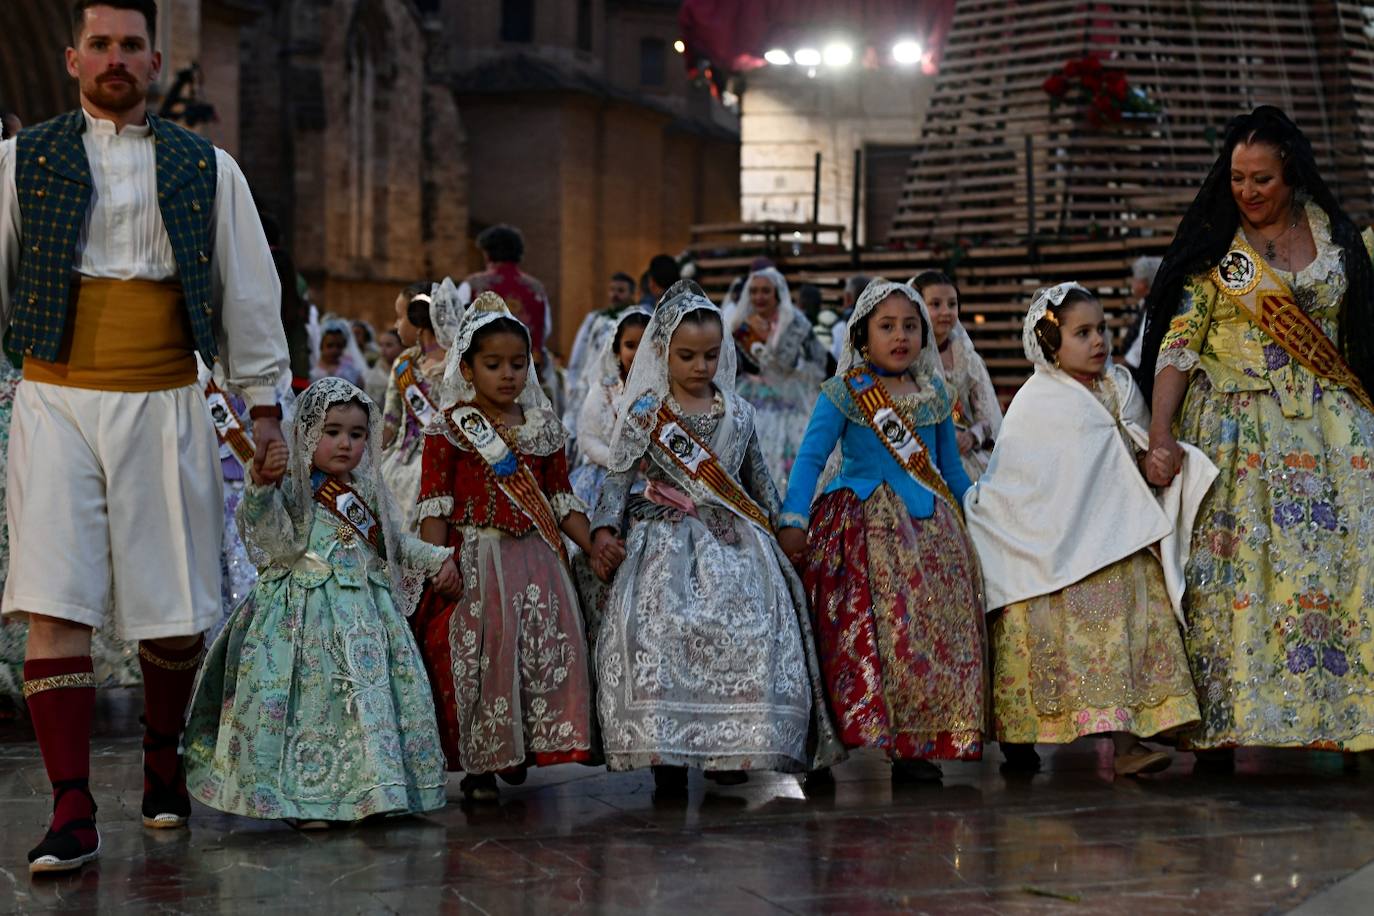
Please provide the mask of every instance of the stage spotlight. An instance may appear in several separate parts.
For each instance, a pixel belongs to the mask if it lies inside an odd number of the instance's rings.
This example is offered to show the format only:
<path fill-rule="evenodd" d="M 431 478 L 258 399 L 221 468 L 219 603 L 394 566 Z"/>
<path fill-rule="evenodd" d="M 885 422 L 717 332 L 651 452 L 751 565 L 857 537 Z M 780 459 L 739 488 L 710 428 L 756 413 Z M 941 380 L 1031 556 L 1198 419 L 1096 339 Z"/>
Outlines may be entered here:
<path fill-rule="evenodd" d="M 680 39 L 674 40 L 673 47 L 677 53 L 681 54 L 685 52 L 685 43 Z"/>
<path fill-rule="evenodd" d="M 892 47 L 892 56 L 898 64 L 909 66 L 919 63 L 923 54 L 923 48 L 919 42 L 907 39 L 899 41 Z"/>
<path fill-rule="evenodd" d="M 849 65 L 853 59 L 853 48 L 846 44 L 841 42 L 833 42 L 825 46 L 823 54 L 824 63 L 829 67 L 840 68 Z"/>
<path fill-rule="evenodd" d="M 792 59 L 788 52 L 780 48 L 774 48 L 767 51 L 764 56 L 765 61 L 771 65 L 780 66 L 788 65 L 792 63 Z"/>
<path fill-rule="evenodd" d="M 817 49 L 807 47 L 798 49 L 793 56 L 795 63 L 801 66 L 813 67 L 819 65 L 822 60 L 822 55 Z"/>

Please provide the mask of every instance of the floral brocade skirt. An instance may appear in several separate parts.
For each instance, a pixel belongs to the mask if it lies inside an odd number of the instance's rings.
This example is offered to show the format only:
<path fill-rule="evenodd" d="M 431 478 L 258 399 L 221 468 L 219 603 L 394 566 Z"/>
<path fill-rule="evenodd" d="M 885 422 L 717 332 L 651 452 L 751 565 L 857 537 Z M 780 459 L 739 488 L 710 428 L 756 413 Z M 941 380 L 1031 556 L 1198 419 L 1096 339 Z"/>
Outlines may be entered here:
<path fill-rule="evenodd" d="M 883 484 L 864 502 L 848 488 L 823 495 L 812 509 L 807 566 L 802 574 L 813 612 L 823 677 L 845 747 L 880 747 L 892 758 L 980 759 L 986 715 L 985 635 L 979 571 L 973 548 L 953 511 L 937 501 L 936 512 L 928 519 L 913 518 L 891 488 Z"/>
<path fill-rule="evenodd" d="M 998 742 L 1067 744 L 1082 736 L 1122 730 L 1144 738 L 1199 721 L 1198 707 L 1179 628 L 1166 591 L 1161 564 L 1149 551 L 1140 551 L 1059 591 L 1006 607 L 991 623 L 994 727 Z"/>
<path fill-rule="evenodd" d="M 1198 515 L 1187 573 L 1188 588 L 1186 644 L 1202 707 L 1202 723 L 1188 739 L 1197 748 L 1240 746 L 1299 746 L 1356 751 L 1374 748 L 1374 536 L 1374 417 L 1342 389 L 1319 390 L 1309 418 L 1286 418 L 1270 392 L 1216 392 L 1204 372 L 1193 374 L 1180 416 L 1179 438 L 1200 447 L 1221 471 Z"/>
<path fill-rule="evenodd" d="M 387 587 L 370 579 L 364 587 L 345 587 L 331 576 L 321 583 L 307 576 L 277 571 L 257 584 L 208 649 L 189 708 L 184 757 L 190 796 L 218 810 L 250 817 L 356 821 L 369 817 L 436 810 L 446 804 L 444 763 L 421 658 L 404 618 L 394 606 Z"/>
<path fill-rule="evenodd" d="M 431 679 L 442 742 L 449 769 L 477 773 L 499 772 L 525 766 L 589 761 L 592 757 L 592 694 L 587 643 L 577 595 L 567 568 L 536 532 L 518 538 L 493 528 L 450 528 L 465 591 L 456 603 L 428 589 L 411 620 Z"/>

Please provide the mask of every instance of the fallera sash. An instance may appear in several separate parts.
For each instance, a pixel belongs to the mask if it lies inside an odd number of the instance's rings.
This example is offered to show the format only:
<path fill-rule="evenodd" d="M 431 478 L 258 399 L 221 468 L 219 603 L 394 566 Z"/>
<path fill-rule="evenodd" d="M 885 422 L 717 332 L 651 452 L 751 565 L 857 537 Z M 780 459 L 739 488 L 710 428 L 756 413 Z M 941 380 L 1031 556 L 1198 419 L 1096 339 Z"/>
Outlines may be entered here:
<path fill-rule="evenodd" d="M 654 445 L 670 458 L 674 464 L 694 482 L 704 487 L 734 513 L 770 532 L 772 528 L 768 514 L 724 468 L 708 446 L 693 434 L 667 405 L 659 406 L 656 426 L 652 438 Z"/>
<path fill-rule="evenodd" d="M 875 373 L 861 365 L 849 371 L 844 378 L 852 399 L 863 414 L 870 427 L 899 464 L 922 486 L 950 505 L 957 517 L 962 519 L 959 505 L 943 478 L 931 463 L 928 450 L 896 408 L 889 393 Z"/>
<path fill-rule="evenodd" d="M 227 445 L 238 462 L 247 470 L 253 461 L 255 447 L 247 428 L 233 407 L 228 394 L 211 379 L 207 384 L 204 392 L 214 427 L 221 447 Z"/>
<path fill-rule="evenodd" d="M 385 557 L 384 542 L 382 528 L 372 508 L 351 486 L 330 476 L 316 472 L 314 492 L 315 501 L 322 505 L 345 524 L 342 532 L 358 536 L 371 545 L 380 557 Z"/>
<path fill-rule="evenodd" d="M 393 373 L 407 411 L 415 420 L 421 429 L 427 428 L 440 411 L 420 385 L 413 360 L 409 357 L 397 358 Z"/>
<path fill-rule="evenodd" d="M 1212 270 L 1211 278 L 1220 290 L 1235 302 L 1252 321 L 1286 351 L 1290 357 L 1320 379 L 1346 389 L 1368 410 L 1374 412 L 1374 404 L 1361 382 L 1317 322 L 1297 303 L 1290 288 L 1261 256 L 1238 233 L 1231 249 Z"/>
<path fill-rule="evenodd" d="M 475 406 L 460 406 L 453 409 L 448 416 L 449 425 L 460 438 L 467 443 L 490 469 L 503 493 L 525 514 L 548 545 L 567 565 L 568 559 L 554 511 L 529 468 L 519 462 L 518 457 L 488 418 Z"/>

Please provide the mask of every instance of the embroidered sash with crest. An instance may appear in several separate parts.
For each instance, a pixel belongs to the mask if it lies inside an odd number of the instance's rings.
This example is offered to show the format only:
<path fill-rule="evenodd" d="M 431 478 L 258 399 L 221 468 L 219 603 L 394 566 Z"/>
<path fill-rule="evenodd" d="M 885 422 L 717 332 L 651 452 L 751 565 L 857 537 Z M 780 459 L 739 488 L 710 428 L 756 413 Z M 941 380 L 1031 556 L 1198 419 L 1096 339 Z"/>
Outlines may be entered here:
<path fill-rule="evenodd" d="M 705 487 L 729 508 L 741 517 L 758 525 L 767 531 L 772 531 L 769 515 L 724 468 L 708 446 L 695 436 L 665 403 L 659 407 L 657 422 L 653 435 L 653 443 L 695 482 Z"/>
<path fill-rule="evenodd" d="M 1296 301 L 1290 289 L 1260 255 L 1238 235 L 1231 249 L 1212 270 L 1212 279 L 1219 289 L 1234 301 L 1251 320 L 1286 351 L 1292 359 L 1319 378 L 1345 388 L 1368 410 L 1374 411 L 1374 403 L 1335 345 L 1318 324 Z"/>
<path fill-rule="evenodd" d="M 886 387 L 881 384 L 876 374 L 863 367 L 856 367 L 846 374 L 844 379 L 853 401 L 863 414 L 872 430 L 897 461 L 918 483 L 949 504 L 960 518 L 959 505 L 943 478 L 931 462 L 928 450 L 896 408 Z"/>
<path fill-rule="evenodd" d="M 567 563 L 568 559 L 554 511 L 529 468 L 521 463 L 506 441 L 478 407 L 461 405 L 450 412 L 448 421 L 455 434 L 465 441 L 492 471 L 503 493 L 526 515 L 549 546 Z"/>
<path fill-rule="evenodd" d="M 255 446 L 245 425 L 234 409 L 228 394 L 211 379 L 207 384 L 204 392 L 219 442 L 223 446 L 227 445 L 240 464 L 247 470 L 253 461 Z"/>
<path fill-rule="evenodd" d="M 438 409 L 419 384 L 414 361 L 408 357 L 397 358 L 393 372 L 407 412 L 415 419 L 421 429 L 427 428 L 438 413 Z"/>
<path fill-rule="evenodd" d="M 371 507 L 351 486 L 327 475 L 318 474 L 314 492 L 315 500 L 345 523 L 344 534 L 351 532 L 371 544 L 379 556 L 385 556 L 382 527 Z"/>

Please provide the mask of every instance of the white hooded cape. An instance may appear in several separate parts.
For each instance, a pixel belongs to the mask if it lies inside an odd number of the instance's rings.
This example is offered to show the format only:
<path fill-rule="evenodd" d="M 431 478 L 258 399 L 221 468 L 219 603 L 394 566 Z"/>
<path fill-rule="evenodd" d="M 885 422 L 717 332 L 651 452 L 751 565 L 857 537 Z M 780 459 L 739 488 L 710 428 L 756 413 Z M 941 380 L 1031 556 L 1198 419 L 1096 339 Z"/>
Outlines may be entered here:
<path fill-rule="evenodd" d="M 984 572 L 988 608 L 994 609 L 1061 590 L 1138 551 L 1155 545 L 1163 566 L 1167 590 L 1176 615 L 1183 621 L 1184 574 L 1196 512 L 1219 471 L 1200 450 L 1184 443 L 1184 467 L 1169 487 L 1155 494 L 1138 469 L 1135 458 L 1118 433 L 1118 422 L 1139 448 L 1148 445 L 1149 412 L 1142 395 L 1123 366 L 1108 366 L 1106 382 L 1115 386 L 1121 415 L 1115 418 L 1087 388 L 1062 371 L 1038 364 L 1033 375 L 1017 394 L 1006 414 L 986 473 L 965 495 L 966 526 L 977 550 Z"/>

